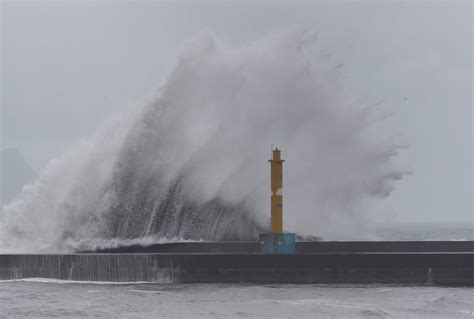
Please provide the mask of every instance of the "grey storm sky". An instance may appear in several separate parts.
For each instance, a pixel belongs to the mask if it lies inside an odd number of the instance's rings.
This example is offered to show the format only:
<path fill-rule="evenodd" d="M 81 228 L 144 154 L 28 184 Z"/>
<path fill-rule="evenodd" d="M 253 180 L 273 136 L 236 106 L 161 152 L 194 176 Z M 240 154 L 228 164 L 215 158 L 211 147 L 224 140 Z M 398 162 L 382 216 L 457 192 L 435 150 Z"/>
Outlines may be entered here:
<path fill-rule="evenodd" d="M 472 2 L 358 2 L 322 2 L 274 3 L 268 2 L 184 3 L 140 2 L 3 2 L 1 7 L 1 147 L 18 147 L 35 170 L 41 170 L 49 160 L 93 133 L 106 118 L 130 105 L 136 104 L 157 88 L 173 65 L 182 42 L 203 29 L 209 29 L 231 44 L 239 45 L 256 40 L 275 29 L 298 25 L 320 31 L 320 47 L 332 53 L 335 63 L 344 63 L 345 88 L 356 96 L 371 102 L 383 100 L 383 108 L 395 115 L 382 124 L 384 132 L 392 132 L 410 146 L 396 161 L 415 172 L 398 183 L 392 196 L 375 207 L 394 221 L 449 221 L 472 222 L 473 139 L 472 84 L 473 65 Z"/>

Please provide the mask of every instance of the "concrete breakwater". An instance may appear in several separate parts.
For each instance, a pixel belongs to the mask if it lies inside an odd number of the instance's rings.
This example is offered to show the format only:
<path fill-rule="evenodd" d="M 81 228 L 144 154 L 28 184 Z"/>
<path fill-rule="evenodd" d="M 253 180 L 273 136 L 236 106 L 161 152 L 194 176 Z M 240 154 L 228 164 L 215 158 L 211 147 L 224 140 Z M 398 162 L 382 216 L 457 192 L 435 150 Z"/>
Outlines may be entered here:
<path fill-rule="evenodd" d="M 328 253 L 385 252 L 474 252 L 474 241 L 304 241 L 300 242 L 296 242 L 296 254 Z M 260 243 L 253 241 L 227 241 L 225 242 L 188 242 L 155 244 L 146 246 L 134 245 L 120 247 L 96 249 L 95 251 L 83 251 L 91 253 L 198 253 L 215 254 L 224 253 L 259 254 L 261 250 Z"/>
<path fill-rule="evenodd" d="M 235 244 L 213 243 L 215 252 L 192 252 L 193 249 L 175 248 L 179 252 L 153 253 L 89 253 L 67 254 L 20 254 L 0 255 L 0 279 L 5 280 L 40 277 L 68 280 L 88 281 L 135 282 L 140 281 L 170 283 L 224 282 L 239 283 L 397 283 L 447 285 L 474 285 L 474 253 L 471 249 L 473 242 L 451 242 L 445 242 L 439 246 L 430 246 L 433 250 L 437 247 L 447 251 L 415 251 L 426 244 L 413 245 L 411 251 L 371 251 L 362 244 L 353 252 L 330 251 L 320 252 L 322 248 L 315 243 L 305 243 L 307 251 L 289 255 L 266 255 L 253 252 L 241 252 Z M 201 250 L 210 243 L 200 243 L 204 246 L 191 245 L 196 250 Z M 343 244 L 332 244 L 336 248 Z M 166 249 L 172 250 L 169 245 Z"/>
<path fill-rule="evenodd" d="M 84 281 L 136 282 L 177 282 L 177 278 L 173 272 L 179 270 L 179 265 L 173 263 L 173 256 L 146 254 L 43 254 L 39 255 L 29 254 L 23 255 L 0 255 L 0 279 L 5 280 L 13 279 L 36 278 L 49 278 L 65 280 Z"/>

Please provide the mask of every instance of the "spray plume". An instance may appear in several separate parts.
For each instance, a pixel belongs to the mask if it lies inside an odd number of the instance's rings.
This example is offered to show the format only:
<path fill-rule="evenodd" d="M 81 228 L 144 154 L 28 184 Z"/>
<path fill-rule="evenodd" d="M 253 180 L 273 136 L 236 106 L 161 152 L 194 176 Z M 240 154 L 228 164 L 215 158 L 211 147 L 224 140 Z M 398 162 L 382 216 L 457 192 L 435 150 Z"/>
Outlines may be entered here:
<path fill-rule="evenodd" d="M 269 201 L 269 169 L 270 145 L 274 143 L 283 149 L 283 157 L 287 160 L 285 168 L 285 225 L 287 230 L 334 239 L 350 238 L 363 221 L 363 206 L 368 199 L 387 197 L 392 190 L 392 182 L 406 174 L 390 162 L 400 147 L 391 139 L 382 139 L 372 128 L 375 114 L 373 108 L 355 105 L 342 91 L 342 83 L 337 65 L 330 65 L 315 53 L 315 35 L 294 27 L 245 46 L 235 48 L 225 45 L 208 32 L 202 32 L 186 42 L 171 73 L 151 101 L 141 109 L 112 118 L 89 141 L 84 141 L 74 150 L 51 162 L 34 183 L 25 187 L 21 198 L 5 206 L 6 218 L 1 230 L 0 243 L 4 249 L 23 251 L 64 251 L 100 245 L 101 242 L 176 238 L 199 240 L 254 240 L 260 231 L 268 229 Z"/>

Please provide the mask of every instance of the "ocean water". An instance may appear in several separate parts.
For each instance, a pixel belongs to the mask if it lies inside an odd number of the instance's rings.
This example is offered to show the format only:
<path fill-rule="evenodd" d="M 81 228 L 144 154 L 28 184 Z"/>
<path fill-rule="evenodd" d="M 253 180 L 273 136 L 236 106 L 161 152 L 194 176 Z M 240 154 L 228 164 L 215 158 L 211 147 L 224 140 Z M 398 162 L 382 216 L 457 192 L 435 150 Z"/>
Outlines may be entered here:
<path fill-rule="evenodd" d="M 369 239 L 374 240 L 401 241 L 474 241 L 474 221 L 470 223 L 405 223 L 375 224 L 370 230 Z"/>
<path fill-rule="evenodd" d="M 268 285 L 264 286 L 245 285 L 192 284 L 186 285 L 77 283 L 41 280 L 0 282 L 0 318 L 195 318 L 385 318 L 474 318 L 474 289 L 468 288 L 390 286 L 370 285 L 359 286 L 341 285 Z"/>

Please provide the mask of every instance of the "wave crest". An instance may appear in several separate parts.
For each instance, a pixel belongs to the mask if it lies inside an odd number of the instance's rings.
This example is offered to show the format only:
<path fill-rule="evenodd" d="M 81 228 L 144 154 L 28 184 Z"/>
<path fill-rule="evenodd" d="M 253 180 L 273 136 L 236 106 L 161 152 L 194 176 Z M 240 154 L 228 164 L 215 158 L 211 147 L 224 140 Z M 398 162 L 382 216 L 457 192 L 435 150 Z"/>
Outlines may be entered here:
<path fill-rule="evenodd" d="M 143 109 L 137 109 L 109 121 L 88 141 L 83 141 L 78 148 L 51 162 L 35 183 L 24 188 L 22 198 L 6 206 L 6 218 L 0 238 L 2 247 L 15 247 L 22 251 L 46 247 L 51 250 L 64 250 L 74 246 L 74 242 L 94 242 L 98 240 L 175 237 L 197 240 L 242 240 L 255 239 L 259 232 L 267 228 L 267 217 L 269 209 L 268 170 L 269 145 L 277 142 L 286 160 L 285 177 L 285 221 L 287 228 L 302 233 L 309 233 L 328 238 L 346 235 L 360 224 L 362 203 L 371 198 L 385 198 L 392 190 L 392 182 L 407 173 L 393 165 L 390 161 L 402 146 L 372 130 L 371 126 L 377 118 L 373 108 L 357 105 L 343 93 L 339 67 L 328 63 L 319 56 L 315 33 L 293 27 L 245 46 L 229 47 L 207 32 L 200 33 L 185 44 L 174 68 L 154 97 Z"/>

